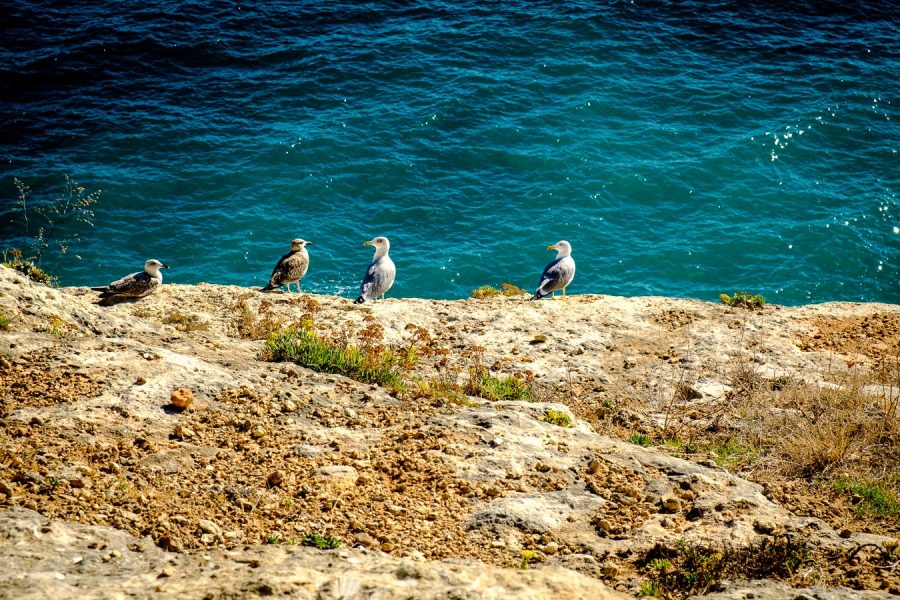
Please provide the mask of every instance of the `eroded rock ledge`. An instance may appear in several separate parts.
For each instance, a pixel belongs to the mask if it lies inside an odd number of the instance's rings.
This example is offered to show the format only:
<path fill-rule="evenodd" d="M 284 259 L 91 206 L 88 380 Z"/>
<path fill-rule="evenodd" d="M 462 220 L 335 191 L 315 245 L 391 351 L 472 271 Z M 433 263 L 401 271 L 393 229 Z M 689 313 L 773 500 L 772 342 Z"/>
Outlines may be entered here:
<path fill-rule="evenodd" d="M 596 421 L 616 395 L 648 395 L 644 410 L 621 411 L 622 428 L 676 417 L 654 393 L 688 406 L 679 419 L 727 397 L 734 361 L 745 362 L 766 377 L 801 376 L 823 380 L 836 357 L 871 361 L 856 337 L 822 337 L 817 319 L 873 319 L 888 331 L 871 343 L 894 344 L 900 307 L 874 304 L 833 304 L 748 312 L 694 300 L 593 296 L 529 303 L 508 299 L 456 301 L 398 300 L 358 307 L 341 298 L 258 293 L 234 286 L 169 286 L 139 302 L 99 308 L 88 290 L 40 287 L 0 266 L 0 311 L 14 320 L 0 338 L 0 593 L 13 597 L 101 597 L 163 595 L 221 598 L 284 594 L 302 598 L 600 598 L 640 594 L 644 577 L 638 559 L 654 548 L 687 544 L 740 548 L 785 536 L 801 537 L 821 563 L 802 583 L 844 581 L 822 557 L 874 551 L 890 537 L 835 528 L 824 519 L 792 513 L 762 488 L 706 460 L 696 462 L 599 434 Z M 380 344 L 407 344 L 412 326 L 426 332 L 435 352 L 425 353 L 409 375 L 412 381 L 463 373 L 474 359 L 499 375 L 522 374 L 538 391 L 536 401 L 495 402 L 410 395 L 289 364 L 258 361 L 262 344 L 246 331 L 311 317 L 320 328 L 353 336 L 374 323 L 384 330 Z M 890 591 L 898 575 L 877 564 L 859 572 L 856 586 Z M 341 537 L 342 549 L 323 551 L 294 545 L 313 531 Z M 189 389 L 195 402 L 184 412 L 168 404 L 174 389 Z M 551 409 L 571 416 L 572 427 L 559 427 L 544 419 Z M 852 597 L 863 592 L 816 587 L 817 597 Z M 792 589 L 765 581 L 744 586 L 761 597 L 760 584 L 778 595 Z M 720 584 L 718 593 L 738 597 L 743 587 Z M 690 394 L 681 389 L 690 371 Z"/>

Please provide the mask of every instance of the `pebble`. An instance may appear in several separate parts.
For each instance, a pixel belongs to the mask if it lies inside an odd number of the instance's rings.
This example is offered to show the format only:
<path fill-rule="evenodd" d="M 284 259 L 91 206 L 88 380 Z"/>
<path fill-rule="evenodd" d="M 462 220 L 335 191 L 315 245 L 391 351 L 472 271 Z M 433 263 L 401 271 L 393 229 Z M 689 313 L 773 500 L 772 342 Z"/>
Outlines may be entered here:
<path fill-rule="evenodd" d="M 198 522 L 198 527 L 206 533 L 211 534 L 217 537 L 222 535 L 222 531 L 218 524 L 211 520 L 203 519 Z"/>
<path fill-rule="evenodd" d="M 276 470 L 270 474 L 267 478 L 267 482 L 270 487 L 275 487 L 279 486 L 283 483 L 284 479 L 284 475 L 282 471 Z"/>
<path fill-rule="evenodd" d="M 612 524 L 607 520 L 604 519 L 597 522 L 597 526 L 604 531 L 609 532 L 611 532 L 614 528 Z"/>
<path fill-rule="evenodd" d="M 196 436 L 196 433 L 190 428 L 186 426 L 182 425 L 175 426 L 174 433 L 175 437 L 183 440 L 185 439 L 189 439 Z"/>
<path fill-rule="evenodd" d="M 662 500 L 662 507 L 665 512 L 672 513 L 678 512 L 681 508 L 681 501 L 677 498 L 672 497 L 668 497 Z"/>
<path fill-rule="evenodd" d="M 182 409 L 186 409 L 190 406 L 194 399 L 192 392 L 186 388 L 179 388 L 172 392 L 170 399 L 171 404 Z"/>

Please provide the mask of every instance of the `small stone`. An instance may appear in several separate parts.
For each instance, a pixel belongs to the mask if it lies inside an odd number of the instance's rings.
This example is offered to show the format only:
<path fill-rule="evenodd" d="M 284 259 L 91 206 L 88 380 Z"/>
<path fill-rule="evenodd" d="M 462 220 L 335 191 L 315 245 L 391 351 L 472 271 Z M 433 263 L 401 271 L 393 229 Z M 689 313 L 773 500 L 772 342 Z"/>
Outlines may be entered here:
<path fill-rule="evenodd" d="M 602 565 L 601 571 L 604 577 L 610 578 L 614 578 L 618 573 L 618 568 L 613 565 Z"/>
<path fill-rule="evenodd" d="M 206 533 L 211 534 L 217 537 L 222 535 L 222 531 L 218 524 L 210 520 L 205 519 L 198 522 L 198 526 L 200 530 Z"/>
<path fill-rule="evenodd" d="M 138 386 L 146 384 L 146 379 L 143 377 L 138 377 L 133 384 Z"/>
<path fill-rule="evenodd" d="M 594 459 L 589 462 L 588 468 L 588 473 L 592 475 L 596 474 L 602 470 L 603 464 L 600 460 Z"/>
<path fill-rule="evenodd" d="M 172 392 L 170 399 L 171 404 L 182 409 L 187 409 L 193 401 L 193 393 L 188 389 L 184 388 L 180 388 Z"/>
<path fill-rule="evenodd" d="M 686 519 L 689 521 L 694 521 L 698 520 L 702 518 L 704 514 L 703 508 L 696 506 L 692 506 L 690 510 L 686 514 Z"/>
<path fill-rule="evenodd" d="M 612 524 L 607 520 L 604 519 L 597 522 L 597 526 L 604 531 L 611 532 L 614 528 Z"/>
<path fill-rule="evenodd" d="M 288 400 L 283 404 L 282 409 L 283 412 L 294 412 L 297 410 L 297 406 L 292 400 Z"/>
<path fill-rule="evenodd" d="M 668 497 L 662 500 L 662 507 L 663 511 L 670 513 L 678 512 L 681 508 L 681 501 L 677 498 L 672 497 Z"/>
<path fill-rule="evenodd" d="M 840 531 L 840 537 L 846 539 L 850 538 L 852 536 L 852 532 L 848 529 L 844 529 Z"/>
<path fill-rule="evenodd" d="M 542 549 L 545 554 L 551 555 L 556 554 L 559 550 L 559 546 L 557 542 L 552 541 L 544 545 Z"/>
<path fill-rule="evenodd" d="M 262 426 L 258 426 L 250 432 L 251 437 L 258 439 L 265 437 L 267 434 L 266 430 Z"/>
<path fill-rule="evenodd" d="M 316 472 L 317 479 L 319 479 L 321 485 L 327 489 L 334 492 L 339 492 L 354 487 L 359 479 L 359 474 L 356 469 L 350 466 L 342 465 L 332 465 L 319 468 Z"/>
<path fill-rule="evenodd" d="M 175 428 L 173 433 L 175 437 L 182 440 L 189 439 L 195 436 L 196 434 L 192 429 L 186 426 L 182 425 L 175 426 Z"/>
<path fill-rule="evenodd" d="M 769 521 L 763 521 L 755 520 L 753 523 L 754 529 L 758 532 L 762 534 L 773 534 L 778 528 L 777 524 L 773 522 Z"/>
<path fill-rule="evenodd" d="M 395 547 L 395 545 L 391 542 L 385 542 L 381 544 L 381 550 L 385 552 L 390 552 L 394 551 Z"/>
<path fill-rule="evenodd" d="M 281 485 L 284 480 L 284 476 L 283 472 L 276 470 L 270 474 L 267 478 L 267 482 L 270 487 L 277 487 Z"/>
<path fill-rule="evenodd" d="M 353 536 L 355 543 L 367 548 L 375 548 L 378 546 L 378 542 L 371 536 L 365 533 L 358 533 Z"/>

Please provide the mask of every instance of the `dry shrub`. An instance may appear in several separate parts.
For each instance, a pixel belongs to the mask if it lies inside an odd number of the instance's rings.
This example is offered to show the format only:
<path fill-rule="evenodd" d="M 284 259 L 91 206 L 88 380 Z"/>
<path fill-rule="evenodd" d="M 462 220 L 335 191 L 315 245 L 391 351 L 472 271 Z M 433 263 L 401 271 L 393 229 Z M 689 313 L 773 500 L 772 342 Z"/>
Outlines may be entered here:
<path fill-rule="evenodd" d="M 834 383 L 808 383 L 777 378 L 764 385 L 748 386 L 736 398 L 737 416 L 748 444 L 765 450 L 769 465 L 779 474 L 809 478 L 833 475 L 838 470 L 864 476 L 888 477 L 900 471 L 900 440 L 896 407 L 897 399 L 889 389 L 886 394 L 873 394 L 874 389 L 870 384 L 873 374 L 857 367 L 842 373 L 831 373 Z"/>
<path fill-rule="evenodd" d="M 261 300 L 258 310 L 253 310 L 247 300 L 255 294 L 245 294 L 240 297 L 233 308 L 237 313 L 235 320 L 235 324 L 239 337 L 254 340 L 265 339 L 271 334 L 285 327 L 285 319 L 275 315 L 272 302 L 268 300 Z"/>

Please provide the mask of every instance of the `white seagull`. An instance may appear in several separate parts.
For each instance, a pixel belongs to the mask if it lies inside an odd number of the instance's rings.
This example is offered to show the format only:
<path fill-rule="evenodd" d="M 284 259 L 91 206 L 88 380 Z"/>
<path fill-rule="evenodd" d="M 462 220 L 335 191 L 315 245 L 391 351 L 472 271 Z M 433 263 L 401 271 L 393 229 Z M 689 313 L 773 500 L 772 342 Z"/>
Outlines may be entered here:
<path fill-rule="evenodd" d="M 353 303 L 358 304 L 377 299 L 379 295 L 384 299 L 384 295 L 391 287 L 396 277 L 396 267 L 388 254 L 390 247 L 390 243 L 387 237 L 377 237 L 372 240 L 365 242 L 363 246 L 375 246 L 375 253 L 373 259 L 368 268 L 360 288 L 360 295 Z"/>
<path fill-rule="evenodd" d="M 100 301 L 107 304 L 123 300 L 139 298 L 149 295 L 161 287 L 163 279 L 160 269 L 165 269 L 169 267 L 156 259 L 148 259 L 145 264 L 143 271 L 130 274 L 103 287 L 90 288 L 94 291 L 101 292 Z"/>
<path fill-rule="evenodd" d="M 566 288 L 572 281 L 575 274 L 575 263 L 571 255 L 571 244 L 567 241 L 560 241 L 553 245 L 548 246 L 547 250 L 557 250 L 557 256 L 544 269 L 538 286 L 531 300 L 540 299 L 561 289 L 564 297 Z"/>

